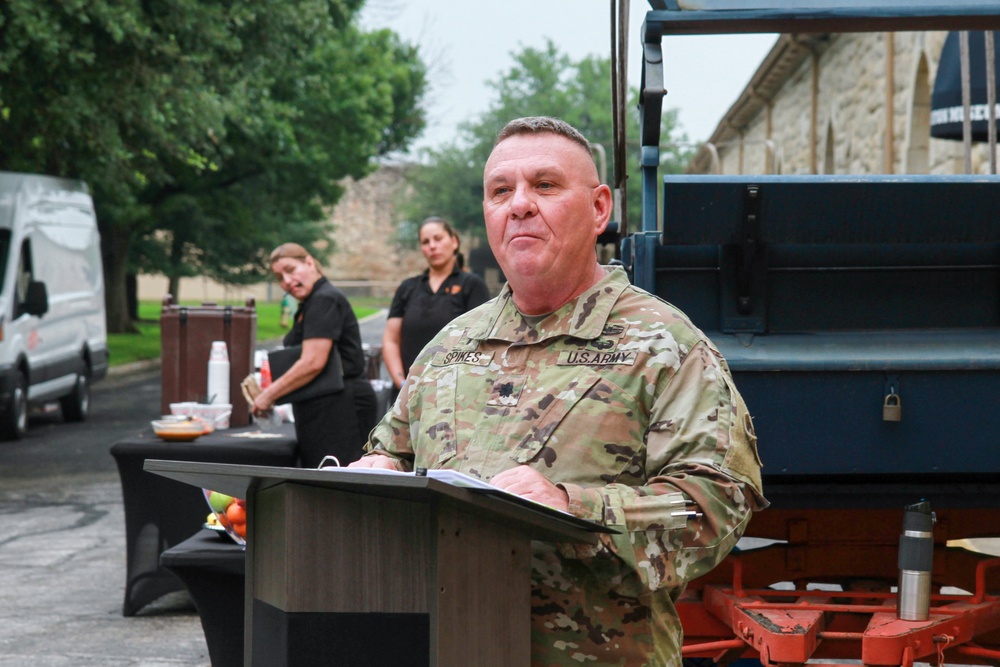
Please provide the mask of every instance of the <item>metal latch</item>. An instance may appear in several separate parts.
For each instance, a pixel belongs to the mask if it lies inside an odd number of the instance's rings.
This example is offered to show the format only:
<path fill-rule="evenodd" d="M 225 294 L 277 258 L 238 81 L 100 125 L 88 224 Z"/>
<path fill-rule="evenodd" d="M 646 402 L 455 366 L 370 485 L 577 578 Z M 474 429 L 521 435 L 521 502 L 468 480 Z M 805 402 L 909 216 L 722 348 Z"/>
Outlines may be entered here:
<path fill-rule="evenodd" d="M 755 185 L 748 185 L 744 193 L 744 216 L 741 243 L 741 251 L 738 278 L 737 311 L 744 316 L 752 312 L 751 287 L 760 244 L 760 204 L 759 187 Z"/>

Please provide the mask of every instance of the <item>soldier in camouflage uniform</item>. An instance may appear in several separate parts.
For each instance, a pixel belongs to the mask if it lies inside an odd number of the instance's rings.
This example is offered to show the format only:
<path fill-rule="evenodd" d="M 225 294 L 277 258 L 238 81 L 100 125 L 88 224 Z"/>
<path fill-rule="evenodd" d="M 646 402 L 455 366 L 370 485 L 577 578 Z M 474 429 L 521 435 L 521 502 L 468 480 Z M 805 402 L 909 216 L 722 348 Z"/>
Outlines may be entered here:
<path fill-rule="evenodd" d="M 617 534 L 602 534 L 597 546 L 532 543 L 532 665 L 680 666 L 682 633 L 674 604 L 687 582 L 711 569 L 725 557 L 743 533 L 753 511 L 765 508 L 751 419 L 719 351 L 679 310 L 630 284 L 623 270 L 598 266 L 594 242 L 610 218 L 610 190 L 600 183 L 585 138 L 559 120 L 537 118 L 514 121 L 502 132 L 486 167 L 484 208 L 490 244 L 509 281 L 497 298 L 451 322 L 420 354 L 393 408 L 372 433 L 366 457 L 354 465 L 411 470 L 415 467 L 458 469 L 518 494 L 617 529 Z"/>

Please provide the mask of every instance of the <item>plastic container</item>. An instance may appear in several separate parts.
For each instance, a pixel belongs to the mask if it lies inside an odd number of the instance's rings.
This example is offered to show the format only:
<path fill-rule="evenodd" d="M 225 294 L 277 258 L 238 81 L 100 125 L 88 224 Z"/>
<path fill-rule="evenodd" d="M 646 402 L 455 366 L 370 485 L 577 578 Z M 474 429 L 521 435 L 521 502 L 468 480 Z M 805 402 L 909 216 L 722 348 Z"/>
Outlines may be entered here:
<path fill-rule="evenodd" d="M 197 417 L 211 426 L 213 430 L 224 430 L 231 427 L 232 404 L 226 403 L 213 404 L 190 402 L 170 403 L 171 416 L 184 416 Z"/>
<path fill-rule="evenodd" d="M 190 402 L 170 403 L 171 416 L 189 416 L 199 418 L 216 429 L 223 430 L 231 427 L 232 404 L 226 403 L 219 403 L 213 404 Z"/>
<path fill-rule="evenodd" d="M 230 423 L 232 411 L 232 404 L 226 403 L 216 403 L 212 404 L 197 404 L 196 411 L 196 415 L 205 421 L 214 425 L 217 430 L 224 430 L 230 428 Z"/>
<path fill-rule="evenodd" d="M 180 416 L 195 416 L 198 403 L 188 401 L 190 402 L 178 402 L 169 404 L 170 412 L 171 415 Z"/>

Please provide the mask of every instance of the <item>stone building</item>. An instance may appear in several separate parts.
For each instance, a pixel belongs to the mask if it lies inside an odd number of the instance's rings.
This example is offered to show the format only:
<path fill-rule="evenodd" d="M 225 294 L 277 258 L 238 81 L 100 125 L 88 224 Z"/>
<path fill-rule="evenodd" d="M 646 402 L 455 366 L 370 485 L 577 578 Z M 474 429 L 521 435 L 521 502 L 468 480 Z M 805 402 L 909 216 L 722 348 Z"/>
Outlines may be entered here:
<path fill-rule="evenodd" d="M 362 180 L 344 179 L 345 193 L 329 213 L 334 229 L 331 240 L 335 245 L 335 250 L 324 268 L 324 274 L 348 295 L 391 297 L 402 278 L 421 272 L 426 266 L 418 247 L 402 247 L 397 243 L 394 224 L 397 220 L 396 205 L 406 186 L 404 175 L 405 165 L 385 165 Z M 198 277 L 181 279 L 180 298 L 185 301 L 210 302 L 239 302 L 250 296 L 261 301 L 279 301 L 282 295 L 280 287 L 273 282 L 250 286 L 231 286 Z M 160 275 L 142 275 L 139 279 L 138 293 L 140 300 L 160 300 L 167 290 L 167 277 Z"/>
<path fill-rule="evenodd" d="M 396 206 L 406 187 L 404 165 L 386 165 L 360 181 L 347 181 L 344 195 L 330 213 L 330 219 L 334 226 L 335 251 L 326 264 L 325 275 L 347 293 L 369 296 L 391 296 L 402 279 L 421 271 L 426 267 L 422 254 L 416 247 L 401 247 L 396 241 L 395 223 L 397 219 Z"/>
<path fill-rule="evenodd" d="M 931 93 L 946 32 L 850 33 L 846 34 L 781 35 L 752 78 L 688 168 L 691 173 L 756 174 L 951 174 L 964 172 L 963 142 L 930 138 Z M 986 145 L 973 144 L 972 173 L 989 173 L 989 157 Z"/>

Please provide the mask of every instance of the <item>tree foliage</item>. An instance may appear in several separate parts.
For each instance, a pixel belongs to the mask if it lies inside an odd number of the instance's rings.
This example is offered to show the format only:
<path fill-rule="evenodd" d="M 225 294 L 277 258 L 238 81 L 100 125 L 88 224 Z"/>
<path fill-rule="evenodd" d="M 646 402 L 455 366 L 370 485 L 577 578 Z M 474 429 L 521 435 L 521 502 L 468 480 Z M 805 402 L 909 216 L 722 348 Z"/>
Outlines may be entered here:
<path fill-rule="evenodd" d="M 416 50 L 388 31 L 362 32 L 354 18 L 363 0 L 159 0 L 152 2 L 109 0 L 7 0 L 0 4 L 0 169 L 84 178 L 94 192 L 105 253 L 110 331 L 123 331 L 128 325 L 125 304 L 125 275 L 139 267 L 177 277 L 196 273 L 229 283 L 255 282 L 265 274 L 264 254 L 283 240 L 295 240 L 321 252 L 321 240 L 330 237 L 321 212 L 341 195 L 340 178 L 360 178 L 373 168 L 372 157 L 403 149 L 425 124 L 420 104 L 425 88 L 425 68 Z"/>
<path fill-rule="evenodd" d="M 462 125 L 456 140 L 443 146 L 424 151 L 422 163 L 409 171 L 411 194 L 401 207 L 404 217 L 414 221 L 432 215 L 440 215 L 450 220 L 459 228 L 479 236 L 484 236 L 482 209 L 482 171 L 497 134 L 507 122 L 517 117 L 545 115 L 561 118 L 578 129 L 593 143 L 603 147 L 607 163 L 597 162 L 607 183 L 613 178 L 613 117 L 611 99 L 610 58 L 593 55 L 574 61 L 549 41 L 544 49 L 526 48 L 513 54 L 514 65 L 490 85 L 496 96 L 486 111 Z M 682 171 L 692 153 L 677 125 L 675 109 L 663 113 L 661 132 L 663 138 L 661 172 L 676 173 Z M 628 129 L 630 164 L 626 167 L 629 174 L 638 175 L 638 114 L 634 104 L 628 116 Z M 633 219 L 639 216 L 640 196 L 637 177 L 630 182 L 628 208 Z M 412 224 L 401 227 L 412 230 Z"/>

